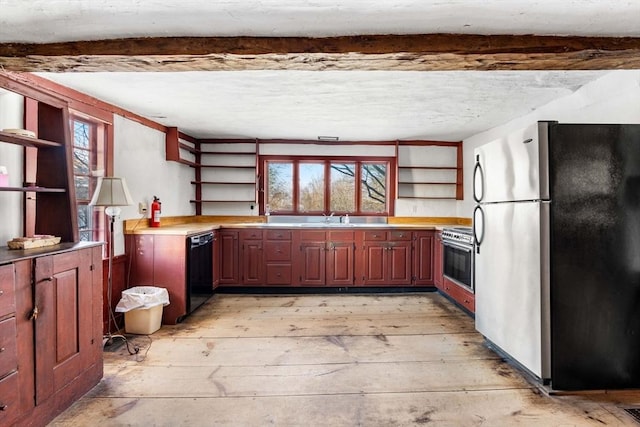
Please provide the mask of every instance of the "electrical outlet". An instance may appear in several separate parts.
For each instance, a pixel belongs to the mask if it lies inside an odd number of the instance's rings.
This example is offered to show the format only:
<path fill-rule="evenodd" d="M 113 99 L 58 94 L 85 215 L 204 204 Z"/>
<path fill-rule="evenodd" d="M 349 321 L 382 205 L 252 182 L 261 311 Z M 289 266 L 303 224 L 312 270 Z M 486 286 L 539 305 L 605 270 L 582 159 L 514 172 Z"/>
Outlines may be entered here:
<path fill-rule="evenodd" d="M 148 210 L 148 207 L 146 203 L 144 202 L 139 202 L 138 207 L 139 214 L 146 214 Z"/>

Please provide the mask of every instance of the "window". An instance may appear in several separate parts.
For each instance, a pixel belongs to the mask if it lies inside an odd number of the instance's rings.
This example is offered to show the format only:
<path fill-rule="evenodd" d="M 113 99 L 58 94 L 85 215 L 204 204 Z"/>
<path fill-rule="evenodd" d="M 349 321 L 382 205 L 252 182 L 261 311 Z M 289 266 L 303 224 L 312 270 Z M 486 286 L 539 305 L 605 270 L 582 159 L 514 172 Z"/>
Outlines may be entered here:
<path fill-rule="evenodd" d="M 105 134 L 106 130 L 104 124 L 97 122 L 93 122 L 87 119 L 73 116 L 71 120 L 71 124 L 73 139 L 73 171 L 76 195 L 79 235 L 81 241 L 99 240 L 106 241 L 105 220 L 101 208 L 95 208 L 89 204 L 97 184 L 97 178 L 105 169 Z"/>
<path fill-rule="evenodd" d="M 393 160 L 386 158 L 373 160 L 361 158 L 338 159 L 293 157 L 281 158 L 274 156 L 262 156 L 262 163 L 265 177 L 264 182 L 265 188 L 263 204 L 272 214 L 308 215 L 334 213 L 338 214 L 373 215 L 390 215 L 390 198 L 388 189 L 392 180 L 388 173 L 389 166 Z"/>

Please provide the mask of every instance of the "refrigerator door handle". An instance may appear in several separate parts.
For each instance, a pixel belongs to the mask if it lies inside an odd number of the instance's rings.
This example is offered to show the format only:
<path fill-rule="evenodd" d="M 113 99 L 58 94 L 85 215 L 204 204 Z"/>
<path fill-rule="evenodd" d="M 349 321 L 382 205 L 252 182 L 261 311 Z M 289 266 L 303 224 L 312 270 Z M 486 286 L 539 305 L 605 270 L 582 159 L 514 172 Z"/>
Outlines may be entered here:
<path fill-rule="evenodd" d="M 473 173 L 473 197 L 475 202 L 479 203 L 482 199 L 484 195 L 484 175 L 482 167 L 479 159 L 479 155 L 476 155 L 476 162 Z"/>
<path fill-rule="evenodd" d="M 484 238 L 484 211 L 480 205 L 475 207 L 473 214 L 473 232 L 475 245 L 476 249 L 476 253 L 480 253 L 480 247 Z M 478 232 L 478 228 L 480 229 Z"/>

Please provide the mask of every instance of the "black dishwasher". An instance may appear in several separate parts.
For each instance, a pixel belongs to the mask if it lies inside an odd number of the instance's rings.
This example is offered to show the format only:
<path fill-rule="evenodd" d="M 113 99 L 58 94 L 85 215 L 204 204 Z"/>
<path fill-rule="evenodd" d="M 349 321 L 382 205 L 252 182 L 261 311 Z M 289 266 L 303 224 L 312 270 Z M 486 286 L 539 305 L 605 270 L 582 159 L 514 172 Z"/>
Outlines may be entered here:
<path fill-rule="evenodd" d="M 191 313 L 213 295 L 213 233 L 210 232 L 193 236 L 187 238 L 187 314 Z"/>

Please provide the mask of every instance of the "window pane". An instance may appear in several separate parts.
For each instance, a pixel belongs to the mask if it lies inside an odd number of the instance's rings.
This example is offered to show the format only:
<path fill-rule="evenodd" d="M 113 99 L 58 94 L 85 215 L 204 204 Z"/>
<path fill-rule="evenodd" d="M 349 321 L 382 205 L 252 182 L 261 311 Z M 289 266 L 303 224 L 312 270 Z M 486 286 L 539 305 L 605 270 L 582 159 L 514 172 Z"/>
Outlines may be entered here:
<path fill-rule="evenodd" d="M 90 130 L 90 126 L 89 124 L 73 120 L 74 142 L 74 146 L 79 147 L 85 148 L 89 148 L 90 138 L 89 134 Z"/>
<path fill-rule="evenodd" d="M 268 191 L 266 203 L 269 204 L 269 208 L 271 212 L 284 211 L 293 211 L 293 163 L 283 163 L 269 162 L 267 165 Z"/>
<path fill-rule="evenodd" d="M 300 194 L 299 201 L 299 210 L 302 212 L 324 212 L 325 186 L 324 172 L 325 168 L 323 163 L 299 163 L 299 190 Z"/>
<path fill-rule="evenodd" d="M 84 205 L 78 205 L 77 210 L 78 208 L 78 227 L 80 231 L 88 230 L 92 228 L 93 208 L 92 206 Z"/>
<path fill-rule="evenodd" d="M 355 163 L 331 163 L 331 177 L 330 210 L 333 212 L 351 212 L 355 211 Z"/>
<path fill-rule="evenodd" d="M 75 176 L 76 199 L 81 200 L 90 200 L 90 186 L 89 177 L 85 176 Z"/>
<path fill-rule="evenodd" d="M 73 152 L 74 154 L 73 162 L 74 174 L 89 175 L 90 171 L 90 151 L 82 149 L 74 148 Z"/>
<path fill-rule="evenodd" d="M 386 197 L 387 167 L 385 163 L 363 163 L 361 167 L 361 192 L 362 196 L 361 205 L 362 212 L 378 213 L 382 213 L 386 212 Z"/>

